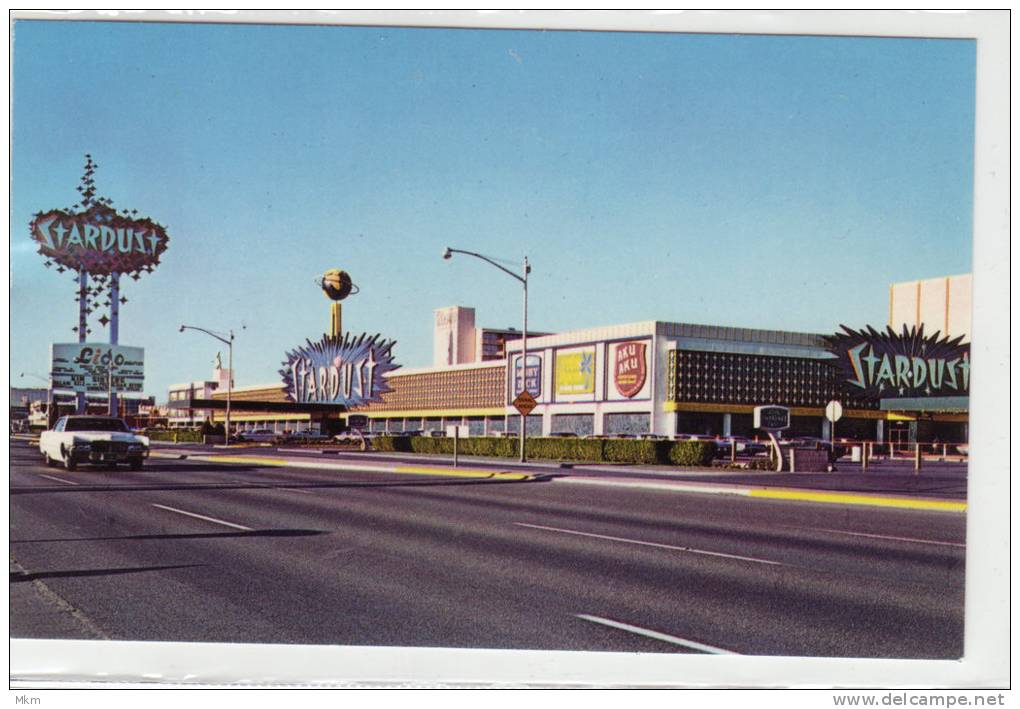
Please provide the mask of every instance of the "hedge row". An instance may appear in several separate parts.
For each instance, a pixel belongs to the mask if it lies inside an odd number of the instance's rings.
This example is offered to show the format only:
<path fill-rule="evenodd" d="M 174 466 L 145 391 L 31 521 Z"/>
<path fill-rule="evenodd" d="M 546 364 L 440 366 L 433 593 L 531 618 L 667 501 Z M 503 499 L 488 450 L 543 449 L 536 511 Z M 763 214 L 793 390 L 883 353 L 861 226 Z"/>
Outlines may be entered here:
<path fill-rule="evenodd" d="M 670 464 L 686 466 L 710 466 L 715 455 L 716 443 L 709 441 L 676 441 L 609 439 L 553 438 L 529 438 L 527 445 L 528 457 L 534 459 L 566 460 L 597 463 L 610 462 L 649 464 Z M 453 454 L 453 438 L 412 436 L 408 437 L 379 436 L 372 439 L 372 446 L 376 451 L 391 452 L 410 452 L 428 454 Z M 519 455 L 519 439 L 506 437 L 473 437 L 459 440 L 458 451 L 462 455 L 512 458 Z"/>
<path fill-rule="evenodd" d="M 177 430 L 161 429 L 148 429 L 144 434 L 152 440 L 187 442 L 196 442 L 200 443 L 204 440 L 201 430 L 178 429 Z"/>

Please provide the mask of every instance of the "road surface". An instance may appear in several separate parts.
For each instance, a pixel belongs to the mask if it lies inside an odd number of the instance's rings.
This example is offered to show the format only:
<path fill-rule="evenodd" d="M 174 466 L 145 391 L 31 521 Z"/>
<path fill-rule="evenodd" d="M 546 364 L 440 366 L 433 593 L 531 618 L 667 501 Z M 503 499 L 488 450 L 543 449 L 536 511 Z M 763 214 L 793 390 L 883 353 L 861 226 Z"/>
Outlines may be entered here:
<path fill-rule="evenodd" d="M 10 478 L 12 638 L 105 638 L 123 640 L 194 641 L 855 657 L 957 658 L 962 655 L 966 515 L 961 513 L 822 504 L 577 483 L 576 476 L 532 480 L 274 467 L 258 461 L 236 464 L 153 458 L 142 471 L 82 467 L 74 473 L 43 466 L 35 448 L 12 440 Z"/>

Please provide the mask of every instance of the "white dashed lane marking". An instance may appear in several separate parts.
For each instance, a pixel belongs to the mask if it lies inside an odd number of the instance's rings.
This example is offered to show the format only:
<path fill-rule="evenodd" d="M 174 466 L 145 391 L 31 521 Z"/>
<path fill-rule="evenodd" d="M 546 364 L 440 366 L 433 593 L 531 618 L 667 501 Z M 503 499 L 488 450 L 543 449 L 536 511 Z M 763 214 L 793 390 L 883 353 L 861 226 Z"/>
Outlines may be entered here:
<path fill-rule="evenodd" d="M 158 504 L 151 504 L 151 506 L 160 509 L 170 512 L 202 520 L 212 523 L 217 524 L 244 531 L 254 531 L 253 528 L 214 518 L 191 512 Z"/>

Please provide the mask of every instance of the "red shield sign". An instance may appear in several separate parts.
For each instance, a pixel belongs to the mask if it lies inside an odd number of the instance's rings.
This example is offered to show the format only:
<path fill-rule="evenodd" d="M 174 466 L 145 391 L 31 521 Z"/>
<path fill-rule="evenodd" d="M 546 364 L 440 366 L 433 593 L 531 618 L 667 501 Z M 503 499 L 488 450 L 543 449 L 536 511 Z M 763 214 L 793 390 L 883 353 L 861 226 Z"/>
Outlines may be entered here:
<path fill-rule="evenodd" d="M 640 392 L 645 383 L 647 374 L 647 360 L 646 356 L 647 344 L 643 342 L 625 342 L 618 345 L 615 351 L 613 366 L 613 378 L 616 389 L 624 397 L 631 398 Z"/>

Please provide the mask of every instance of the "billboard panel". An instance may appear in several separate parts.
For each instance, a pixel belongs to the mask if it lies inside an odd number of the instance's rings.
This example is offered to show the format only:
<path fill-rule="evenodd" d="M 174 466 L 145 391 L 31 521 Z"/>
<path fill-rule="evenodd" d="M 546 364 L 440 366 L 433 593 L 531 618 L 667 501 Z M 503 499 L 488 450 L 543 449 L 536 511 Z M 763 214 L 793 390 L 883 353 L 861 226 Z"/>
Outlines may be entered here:
<path fill-rule="evenodd" d="M 104 394 L 110 392 L 142 395 L 144 382 L 144 348 L 104 343 L 87 343 L 51 343 L 51 361 L 50 374 L 54 390 Z"/>
<path fill-rule="evenodd" d="M 557 400 L 566 401 L 589 401 L 594 400 L 595 392 L 595 346 L 557 351 L 555 357 L 555 390 Z"/>
<path fill-rule="evenodd" d="M 650 340 L 614 342 L 608 344 L 608 352 L 606 368 L 609 381 L 606 391 L 606 399 L 611 400 L 637 400 L 650 398 L 651 389 L 651 377 L 649 357 Z"/>
<path fill-rule="evenodd" d="M 512 389 L 509 401 L 513 400 L 522 392 L 526 390 L 539 402 L 543 401 L 542 392 L 542 354 L 530 353 L 527 356 L 526 374 L 522 372 L 521 355 L 517 354 L 513 356 L 512 376 L 513 382 Z"/>

